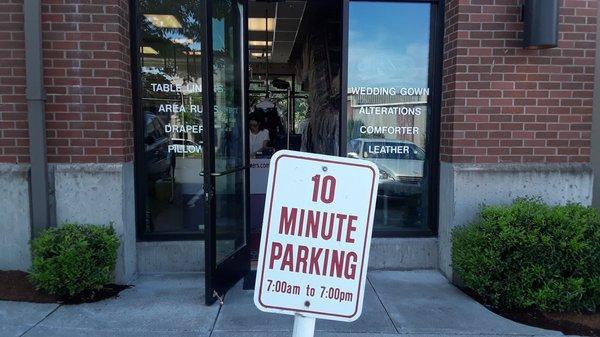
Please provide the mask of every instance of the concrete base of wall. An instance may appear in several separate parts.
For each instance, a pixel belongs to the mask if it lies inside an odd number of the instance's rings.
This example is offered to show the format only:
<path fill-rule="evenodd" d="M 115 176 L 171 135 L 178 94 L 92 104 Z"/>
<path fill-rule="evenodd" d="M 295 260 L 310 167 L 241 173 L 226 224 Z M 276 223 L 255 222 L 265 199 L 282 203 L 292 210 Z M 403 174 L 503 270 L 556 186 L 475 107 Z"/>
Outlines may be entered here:
<path fill-rule="evenodd" d="M 438 242 L 437 238 L 372 238 L 369 262 L 369 270 L 403 270 L 426 269 L 438 269 Z"/>
<path fill-rule="evenodd" d="M 370 253 L 369 269 L 376 270 L 402 270 L 425 269 L 436 269 L 438 265 L 438 251 L 436 238 L 373 238 Z M 204 251 L 204 241 L 160 241 L 156 242 L 137 242 L 137 261 L 139 273 L 175 272 L 199 272 L 205 270 Z"/>
<path fill-rule="evenodd" d="M 20 270 L 25 271 L 29 269 L 31 265 L 31 258 L 29 242 L 31 237 L 30 199 L 29 192 L 29 165 L 5 164 L 0 164 L 0 209 L 2 210 L 0 218 L 0 270 Z"/>
<path fill-rule="evenodd" d="M 54 173 L 55 189 L 56 216 L 58 224 L 73 222 L 87 224 L 112 225 L 115 229 L 121 241 L 115 272 L 115 282 L 120 283 L 128 283 L 133 279 L 136 271 L 136 246 L 134 188 L 134 174 L 132 162 L 122 164 L 57 164 L 52 167 Z"/>
<path fill-rule="evenodd" d="M 452 280 L 451 257 L 451 232 L 454 227 L 466 224 L 474 219 L 482 204 L 507 204 L 519 197 L 538 197 L 550 204 L 562 204 L 573 202 L 590 205 L 592 200 L 592 185 L 593 179 L 591 166 L 587 164 L 458 164 L 442 162 L 440 168 L 440 181 L 439 252 L 439 266 L 441 270 L 448 278 Z"/>
<path fill-rule="evenodd" d="M 204 241 L 158 241 L 154 242 L 137 242 L 137 257 L 138 273 L 174 272 L 200 272 L 205 270 L 204 249 Z"/>

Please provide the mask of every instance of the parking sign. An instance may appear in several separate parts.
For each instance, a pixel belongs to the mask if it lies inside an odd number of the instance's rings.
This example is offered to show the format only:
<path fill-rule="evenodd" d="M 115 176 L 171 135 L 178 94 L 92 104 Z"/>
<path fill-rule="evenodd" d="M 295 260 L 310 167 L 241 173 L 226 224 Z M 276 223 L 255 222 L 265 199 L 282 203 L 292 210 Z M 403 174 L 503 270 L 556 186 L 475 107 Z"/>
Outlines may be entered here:
<path fill-rule="evenodd" d="M 271 160 L 264 214 L 254 299 L 256 306 L 262 311 L 342 321 L 355 321 L 361 315 L 378 182 L 377 166 L 369 161 L 289 151 L 278 151 Z"/>

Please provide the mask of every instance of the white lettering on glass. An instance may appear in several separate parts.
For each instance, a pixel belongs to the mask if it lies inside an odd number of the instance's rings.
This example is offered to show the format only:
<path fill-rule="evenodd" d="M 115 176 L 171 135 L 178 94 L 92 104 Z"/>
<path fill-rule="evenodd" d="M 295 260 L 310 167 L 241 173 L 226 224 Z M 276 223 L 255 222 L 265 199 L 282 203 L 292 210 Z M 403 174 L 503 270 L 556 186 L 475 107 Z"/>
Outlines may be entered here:
<path fill-rule="evenodd" d="M 185 84 L 185 85 L 165 83 L 151 83 L 152 90 L 155 92 L 176 93 L 180 93 L 184 91 L 187 92 L 192 92 L 196 93 L 198 92 L 202 92 L 202 88 L 200 84 L 193 83 Z"/>
<path fill-rule="evenodd" d="M 409 154 L 410 150 L 409 146 L 403 146 L 401 145 L 397 146 L 375 145 L 368 145 L 368 152 L 372 154 Z"/>
<path fill-rule="evenodd" d="M 165 127 L 165 132 L 168 133 L 192 133 L 197 134 L 202 133 L 203 127 L 202 129 L 202 125 L 176 125 L 166 124 Z"/>
<path fill-rule="evenodd" d="M 429 95 L 430 91 L 429 88 L 401 88 L 369 87 L 351 87 L 350 90 L 351 94 L 356 95 L 364 95 L 387 96 L 401 95 L 404 96 Z"/>
<path fill-rule="evenodd" d="M 407 106 L 401 107 L 395 106 L 391 107 L 381 106 L 361 106 L 358 114 L 375 115 L 402 115 L 406 116 L 407 115 L 420 116 L 422 113 L 422 107 L 405 107 Z"/>
<path fill-rule="evenodd" d="M 360 134 L 393 134 L 410 135 L 414 135 L 419 134 L 419 127 L 397 126 L 360 126 Z"/>
<path fill-rule="evenodd" d="M 187 108 L 183 105 L 182 105 L 176 103 L 172 104 L 161 104 L 159 107 L 159 112 L 162 113 L 183 113 L 187 112 Z M 190 105 L 189 108 L 190 112 L 195 113 L 201 113 L 202 111 L 200 106 L 198 105 Z"/>

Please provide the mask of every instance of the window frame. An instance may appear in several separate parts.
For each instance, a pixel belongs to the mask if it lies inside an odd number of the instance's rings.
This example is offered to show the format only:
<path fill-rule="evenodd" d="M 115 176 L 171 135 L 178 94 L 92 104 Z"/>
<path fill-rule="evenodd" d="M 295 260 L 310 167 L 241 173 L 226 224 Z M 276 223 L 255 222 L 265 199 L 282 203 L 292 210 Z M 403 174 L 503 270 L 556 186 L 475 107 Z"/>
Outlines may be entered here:
<path fill-rule="evenodd" d="M 134 144 L 134 187 L 135 219 L 136 237 L 138 242 L 167 241 L 204 241 L 206 236 L 201 232 L 145 233 L 146 205 L 146 200 L 145 196 L 147 192 L 146 176 L 147 174 L 145 162 L 144 136 L 145 132 L 145 115 L 142 109 L 142 102 L 143 96 L 142 92 L 141 55 L 139 48 L 142 34 L 140 30 L 141 26 L 139 21 L 138 0 L 129 0 L 131 72 L 132 92 L 132 104 Z M 201 13 L 202 20 L 205 21 L 205 14 Z M 203 108 L 205 108 L 206 100 L 203 98 Z"/>
<path fill-rule="evenodd" d="M 347 100 L 347 78 L 349 5 L 350 1 L 404 3 L 427 3 L 431 4 L 429 48 L 430 52 L 428 82 L 431 90 L 430 101 L 431 111 L 428 121 L 426 133 L 427 140 L 426 151 L 430 158 L 427 162 L 425 170 L 428 174 L 427 190 L 429 203 L 427 211 L 427 229 L 392 231 L 378 231 L 373 233 L 373 237 L 379 238 L 402 237 L 408 238 L 429 237 L 435 237 L 438 233 L 439 209 L 440 132 L 441 100 L 442 95 L 443 47 L 445 0 L 340 0 L 342 18 L 341 23 L 342 27 L 341 97 L 342 102 L 339 117 L 340 126 L 345 126 L 339 128 L 339 153 L 344 154 L 347 150 L 346 144 L 347 136 L 347 108 L 344 104 Z M 129 0 L 130 38 L 133 128 L 134 158 L 134 193 L 136 237 L 138 241 L 170 241 L 205 240 L 204 233 L 185 232 L 175 233 L 146 233 L 144 227 L 146 207 L 145 196 L 147 189 L 145 182 L 146 172 L 144 157 L 144 134 L 145 122 L 142 110 L 142 95 L 140 59 L 141 54 L 139 48 L 141 35 L 139 21 L 138 0 Z"/>
<path fill-rule="evenodd" d="M 441 136 L 440 132 L 441 98 L 443 67 L 443 45 L 445 0 L 343 0 L 342 19 L 342 43 L 341 96 L 342 102 L 341 106 L 339 135 L 340 143 L 340 154 L 347 154 L 347 129 L 348 115 L 346 103 L 348 96 L 348 44 L 349 22 L 349 10 L 350 2 L 401 3 L 431 3 L 429 27 L 430 31 L 429 52 L 429 67 L 428 82 L 431 93 L 429 100 L 430 109 L 427 121 L 426 140 L 427 140 L 425 152 L 429 156 L 424 169 L 427 174 L 427 191 L 428 195 L 427 218 L 427 229 L 405 229 L 398 231 L 373 231 L 373 238 L 403 238 L 436 237 L 438 233 L 439 209 L 439 198 L 440 142 Z"/>

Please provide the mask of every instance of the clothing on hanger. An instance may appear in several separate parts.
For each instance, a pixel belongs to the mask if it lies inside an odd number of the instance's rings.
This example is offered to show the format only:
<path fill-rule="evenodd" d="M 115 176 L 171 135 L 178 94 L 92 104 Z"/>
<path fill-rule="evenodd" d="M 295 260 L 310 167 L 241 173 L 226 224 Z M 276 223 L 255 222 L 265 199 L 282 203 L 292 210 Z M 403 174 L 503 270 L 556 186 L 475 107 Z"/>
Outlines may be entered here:
<path fill-rule="evenodd" d="M 267 97 L 263 99 L 254 106 L 257 108 L 264 109 L 268 109 L 275 108 L 275 103 Z"/>

